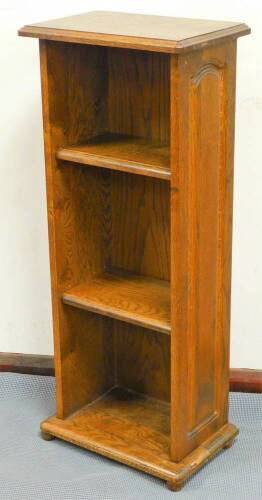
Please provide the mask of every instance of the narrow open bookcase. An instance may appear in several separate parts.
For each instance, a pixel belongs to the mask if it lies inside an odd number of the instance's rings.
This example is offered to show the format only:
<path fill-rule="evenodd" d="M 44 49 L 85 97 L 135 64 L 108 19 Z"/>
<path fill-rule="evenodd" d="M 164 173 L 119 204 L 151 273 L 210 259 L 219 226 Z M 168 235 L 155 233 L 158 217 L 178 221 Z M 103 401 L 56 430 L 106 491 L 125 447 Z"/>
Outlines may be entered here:
<path fill-rule="evenodd" d="M 96 12 L 24 27 L 19 35 L 39 37 L 40 48 L 52 290 L 57 402 L 57 414 L 41 424 L 43 438 L 57 437 L 166 480 L 171 489 L 178 490 L 189 477 L 220 450 L 231 445 L 239 430 L 228 422 L 230 292 L 236 38 L 250 32 L 245 24 L 213 21 L 203 21 L 114 13 Z"/>

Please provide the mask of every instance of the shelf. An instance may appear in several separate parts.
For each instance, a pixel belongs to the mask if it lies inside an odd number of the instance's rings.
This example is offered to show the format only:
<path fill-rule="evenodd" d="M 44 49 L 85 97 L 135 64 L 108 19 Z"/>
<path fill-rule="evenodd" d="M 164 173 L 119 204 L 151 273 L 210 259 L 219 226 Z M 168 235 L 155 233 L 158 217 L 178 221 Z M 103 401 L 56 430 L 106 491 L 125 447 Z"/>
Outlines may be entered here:
<path fill-rule="evenodd" d="M 41 424 L 42 431 L 47 437 L 51 435 L 120 462 L 178 485 L 186 480 L 219 451 L 230 444 L 238 432 L 234 425 L 228 424 L 215 433 L 179 463 L 170 460 L 170 405 L 165 402 L 143 396 L 127 389 L 116 387 L 65 420 L 52 416 Z"/>
<path fill-rule="evenodd" d="M 158 143 L 148 142 L 143 139 L 139 138 L 116 134 L 106 134 L 95 138 L 82 145 L 64 147 L 58 150 L 56 155 L 58 159 L 79 163 L 85 165 L 90 165 L 147 176 L 169 180 L 170 178 L 170 170 L 169 147 Z"/>
<path fill-rule="evenodd" d="M 42 430 L 47 429 L 62 438 L 70 439 L 70 434 L 73 442 L 81 445 L 92 451 L 97 451 L 114 459 L 113 453 L 121 455 L 129 455 L 131 462 L 136 458 L 156 465 L 170 463 L 171 470 L 176 470 L 176 464 L 171 463 L 169 457 L 170 411 L 170 407 L 168 403 L 146 397 L 129 390 L 116 387 L 65 420 L 58 419 L 52 417 L 42 424 Z"/>
<path fill-rule="evenodd" d="M 117 319 L 161 332 L 170 335 L 170 287 L 168 282 L 120 271 L 110 271 L 103 274 L 73 288 L 62 295 L 62 299 L 63 303 Z"/>

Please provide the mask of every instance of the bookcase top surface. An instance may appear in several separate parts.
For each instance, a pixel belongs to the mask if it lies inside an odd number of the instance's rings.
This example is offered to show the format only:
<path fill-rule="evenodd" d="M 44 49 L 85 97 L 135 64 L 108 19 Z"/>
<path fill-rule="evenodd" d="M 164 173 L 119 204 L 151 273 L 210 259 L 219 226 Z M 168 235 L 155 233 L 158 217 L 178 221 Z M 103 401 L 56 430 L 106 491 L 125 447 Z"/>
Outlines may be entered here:
<path fill-rule="evenodd" d="M 45 39 L 88 44 L 110 46 L 175 53 L 191 49 L 230 37 L 234 38 L 248 34 L 250 30 L 246 24 L 228 21 L 219 21 L 159 16 L 101 11 L 94 11 L 86 13 L 25 26 L 19 30 L 19 35 L 35 37 Z"/>

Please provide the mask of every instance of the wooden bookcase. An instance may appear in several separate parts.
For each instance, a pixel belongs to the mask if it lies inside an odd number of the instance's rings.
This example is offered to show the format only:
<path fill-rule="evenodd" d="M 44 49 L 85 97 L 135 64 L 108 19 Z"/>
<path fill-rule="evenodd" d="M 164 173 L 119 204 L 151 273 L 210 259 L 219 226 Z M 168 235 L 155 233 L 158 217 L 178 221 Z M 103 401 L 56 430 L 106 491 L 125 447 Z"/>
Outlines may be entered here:
<path fill-rule="evenodd" d="M 245 24 L 211 21 L 200 21 L 116 13 L 95 12 L 21 28 L 19 35 L 39 37 L 41 67 L 51 269 L 57 398 L 57 414 L 41 424 L 44 438 L 58 437 L 166 480 L 170 488 L 176 490 L 197 470 L 220 450 L 231 445 L 239 430 L 228 422 L 230 286 L 236 38 L 251 31 Z"/>

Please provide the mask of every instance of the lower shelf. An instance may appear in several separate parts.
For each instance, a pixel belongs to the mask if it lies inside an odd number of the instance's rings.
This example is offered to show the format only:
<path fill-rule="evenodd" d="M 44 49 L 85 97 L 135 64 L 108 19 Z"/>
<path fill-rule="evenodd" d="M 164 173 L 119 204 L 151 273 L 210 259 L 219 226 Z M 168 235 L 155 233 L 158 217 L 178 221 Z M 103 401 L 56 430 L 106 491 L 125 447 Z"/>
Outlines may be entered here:
<path fill-rule="evenodd" d="M 64 421 L 53 416 L 41 424 L 41 428 L 44 433 L 52 435 L 140 470 L 170 482 L 171 487 L 181 484 L 205 463 L 223 448 L 229 446 L 239 431 L 233 424 L 227 424 L 181 462 L 177 463 L 172 462 L 169 457 L 170 411 L 170 404 L 139 395 L 132 391 L 120 388 L 113 389 Z"/>
<path fill-rule="evenodd" d="M 62 295 L 62 300 L 65 304 L 76 307 L 124 321 L 161 332 L 161 333 L 170 334 L 171 327 L 170 322 L 170 284 L 166 281 L 117 270 L 111 270 L 91 279 L 86 282 L 72 288 Z"/>

